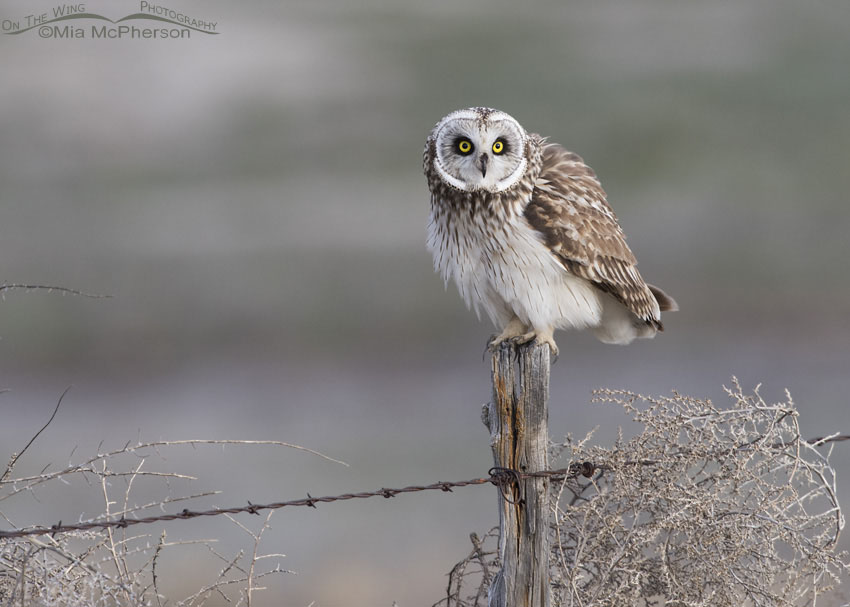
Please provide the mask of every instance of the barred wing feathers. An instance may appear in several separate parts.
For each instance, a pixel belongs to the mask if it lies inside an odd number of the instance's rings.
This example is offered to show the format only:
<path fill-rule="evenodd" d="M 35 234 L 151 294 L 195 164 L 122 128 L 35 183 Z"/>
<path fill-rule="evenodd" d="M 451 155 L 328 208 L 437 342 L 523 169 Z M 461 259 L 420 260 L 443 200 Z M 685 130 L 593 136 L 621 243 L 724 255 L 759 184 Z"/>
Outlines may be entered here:
<path fill-rule="evenodd" d="M 644 282 L 636 267 L 637 261 L 627 244 L 615 214 L 606 201 L 606 195 L 592 169 L 577 155 L 556 144 L 546 144 L 543 150 L 543 167 L 524 213 L 529 224 L 543 236 L 543 241 L 569 272 L 589 281 L 601 290 L 610 294 L 639 318 L 659 330 L 663 330 L 660 318 L 660 311 L 676 309 L 675 301 L 660 290 Z"/>

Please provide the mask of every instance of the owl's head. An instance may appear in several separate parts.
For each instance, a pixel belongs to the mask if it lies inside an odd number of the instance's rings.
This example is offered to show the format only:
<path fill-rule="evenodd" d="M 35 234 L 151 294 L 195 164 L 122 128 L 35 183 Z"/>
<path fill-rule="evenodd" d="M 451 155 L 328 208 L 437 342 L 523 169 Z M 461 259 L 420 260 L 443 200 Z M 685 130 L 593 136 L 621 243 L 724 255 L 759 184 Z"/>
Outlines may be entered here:
<path fill-rule="evenodd" d="M 488 108 L 476 107 L 456 111 L 443 118 L 434 128 L 430 137 L 435 147 L 434 167 L 442 181 L 455 188 L 465 191 L 478 191 L 501 192 L 516 184 L 523 176 L 527 168 L 526 151 L 527 133 L 517 121 L 506 113 Z"/>

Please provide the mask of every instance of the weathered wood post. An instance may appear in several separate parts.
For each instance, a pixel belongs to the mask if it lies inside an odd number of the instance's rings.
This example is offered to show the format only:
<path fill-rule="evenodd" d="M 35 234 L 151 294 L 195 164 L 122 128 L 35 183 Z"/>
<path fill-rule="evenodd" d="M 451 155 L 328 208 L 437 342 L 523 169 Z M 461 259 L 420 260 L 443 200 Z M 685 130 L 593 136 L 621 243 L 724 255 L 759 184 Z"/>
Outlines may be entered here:
<path fill-rule="evenodd" d="M 491 434 L 491 445 L 496 466 L 522 472 L 536 472 L 548 469 L 548 410 L 550 353 L 548 345 L 527 345 L 516 347 L 504 344 L 492 355 L 493 400 L 484 408 L 482 417 Z M 488 607 L 549 607 L 549 573 L 548 512 L 549 478 L 527 478 L 500 487 L 498 500 L 500 517 L 499 553 L 502 567 L 490 584 Z"/>

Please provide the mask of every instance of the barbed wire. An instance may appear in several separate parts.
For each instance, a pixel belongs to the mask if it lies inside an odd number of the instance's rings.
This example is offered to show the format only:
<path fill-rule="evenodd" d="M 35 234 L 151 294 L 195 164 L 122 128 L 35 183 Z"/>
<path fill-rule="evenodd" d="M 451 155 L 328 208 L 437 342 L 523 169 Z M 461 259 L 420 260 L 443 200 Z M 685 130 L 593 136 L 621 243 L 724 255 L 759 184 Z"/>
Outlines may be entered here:
<path fill-rule="evenodd" d="M 125 528 L 131 526 L 222 515 L 247 513 L 259 515 L 261 511 L 281 509 L 287 507 L 307 507 L 316 508 L 317 504 L 377 497 L 391 498 L 403 494 L 438 490 L 449 493 L 455 488 L 490 484 L 498 486 L 508 500 L 507 488 L 518 487 L 520 480 L 535 478 L 547 478 L 551 480 L 573 479 L 579 476 L 590 478 L 598 471 L 610 469 L 608 465 L 601 465 L 590 462 L 579 462 L 565 468 L 532 472 L 526 472 L 509 468 L 493 467 L 487 472 L 489 476 L 459 481 L 445 481 L 424 485 L 413 485 L 400 488 L 383 488 L 371 491 L 314 497 L 308 493 L 306 498 L 262 504 L 255 504 L 249 501 L 247 505 L 227 508 L 216 508 L 204 511 L 185 509 L 179 512 L 140 518 L 103 519 L 64 525 L 61 520 L 51 527 L 40 526 L 8 531 L 0 530 L 0 540 L 98 529 Z M 850 434 L 837 434 L 803 441 L 814 446 L 850 440 Z M 630 465 L 654 465 L 660 462 L 652 460 L 624 462 Z"/>
<path fill-rule="evenodd" d="M 502 488 L 515 484 L 521 479 L 536 478 L 547 478 L 558 480 L 575 477 L 596 469 L 591 463 L 574 464 L 567 468 L 534 472 L 522 472 L 512 469 L 496 467 L 490 469 L 487 477 L 458 481 L 439 482 L 427 485 L 415 485 L 399 488 L 383 488 L 371 491 L 314 497 L 308 493 L 306 498 L 263 504 L 255 504 L 249 501 L 247 505 L 228 508 L 216 508 L 202 511 L 185 509 L 179 512 L 140 518 L 125 518 L 89 521 L 72 524 L 63 524 L 61 520 L 56 524 L 49 527 L 34 527 L 9 531 L 0 530 L 0 539 L 18 538 L 98 529 L 121 528 L 137 525 L 222 515 L 247 513 L 259 515 L 261 511 L 281 509 L 287 507 L 309 507 L 316 508 L 317 504 L 377 497 L 391 498 L 401 494 L 438 490 L 449 493 L 455 488 L 488 484 L 492 484 Z"/>

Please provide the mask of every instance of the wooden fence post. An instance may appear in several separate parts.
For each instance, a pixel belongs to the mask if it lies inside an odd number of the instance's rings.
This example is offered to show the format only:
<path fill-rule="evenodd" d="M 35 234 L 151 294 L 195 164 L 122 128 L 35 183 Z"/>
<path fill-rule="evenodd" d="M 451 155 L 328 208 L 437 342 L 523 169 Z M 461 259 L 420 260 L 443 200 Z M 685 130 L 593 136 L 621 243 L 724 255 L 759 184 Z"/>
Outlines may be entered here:
<path fill-rule="evenodd" d="M 534 472 L 548 469 L 548 410 L 550 354 L 548 345 L 527 345 L 516 347 L 504 343 L 492 356 L 493 399 L 484 409 L 482 418 L 490 431 L 495 466 L 522 472 Z M 549 607 L 549 478 L 528 478 L 500 487 L 498 499 L 500 528 L 499 545 L 501 568 L 490 584 L 488 607 Z"/>

